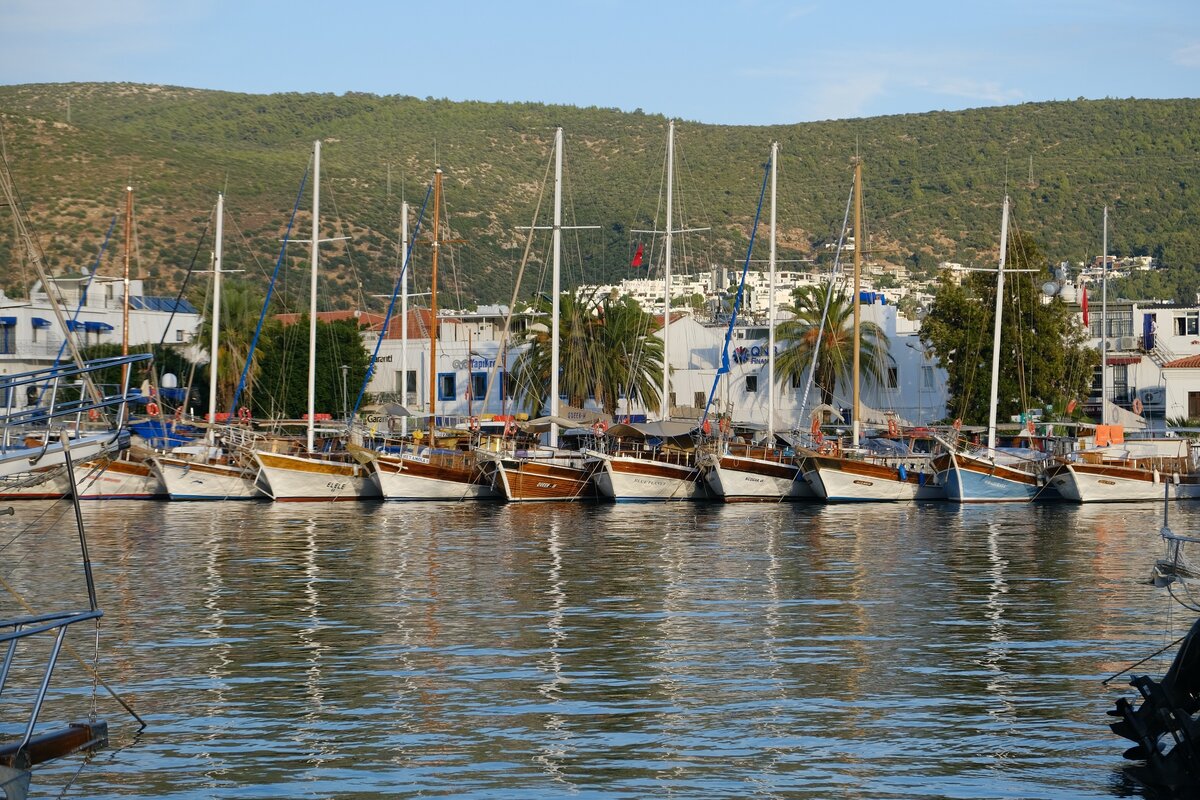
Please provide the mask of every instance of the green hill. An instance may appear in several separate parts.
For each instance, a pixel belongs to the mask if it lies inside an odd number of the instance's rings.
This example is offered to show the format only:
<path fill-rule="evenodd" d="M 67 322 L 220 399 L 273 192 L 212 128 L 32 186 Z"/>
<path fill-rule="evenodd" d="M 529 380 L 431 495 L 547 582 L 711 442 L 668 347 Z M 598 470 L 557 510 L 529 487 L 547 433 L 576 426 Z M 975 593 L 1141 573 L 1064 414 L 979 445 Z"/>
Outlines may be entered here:
<path fill-rule="evenodd" d="M 665 167 L 665 118 L 600 108 L 459 102 L 398 96 L 307 94 L 248 95 L 182 88 L 125 84 L 0 85 L 5 152 L 28 219 L 55 273 L 92 263 L 112 217 L 123 214 L 125 185 L 135 188 L 136 275 L 153 279 L 154 291 L 164 295 L 179 285 L 189 265 L 207 266 L 211 237 L 200 247 L 218 189 L 227 193 L 226 269 L 243 269 L 260 282 L 272 267 L 315 138 L 322 138 L 322 235 L 351 237 L 348 244 L 325 245 L 322 295 L 330 308 L 364 304 L 379 309 L 395 278 L 400 197 L 419 206 L 436 164 L 442 166 L 452 235 L 464 241 L 444 268 L 443 305 L 508 299 L 525 240 L 548 168 L 554 125 L 565 127 L 568 202 L 563 224 L 600 225 L 600 231 L 567 235 L 566 283 L 611 281 L 634 275 L 628 264 L 640 229 L 653 227 Z M 771 140 L 780 141 L 780 259 L 814 258 L 837 235 L 850 183 L 849 159 L 857 150 L 865 160 L 864 203 L 872 258 L 927 271 L 939 261 L 991 261 L 996 247 L 1000 201 L 1006 187 L 1014 200 L 1016 225 L 1035 238 L 1052 261 L 1091 259 L 1099 253 L 1101 206 L 1111 206 L 1110 253 L 1156 256 L 1165 266 L 1193 271 L 1200 259 L 1200 100 L 1075 101 L 768 127 L 679 124 L 676 202 L 685 226 L 712 230 L 683 237 L 677 253 L 681 270 L 740 265 Z M 0 286 L 20 295 L 29 278 L 6 210 L 0 212 Z M 292 307 L 305 305 L 307 246 L 295 244 L 281 295 Z M 535 240 L 533 278 L 525 281 L 523 296 L 545 288 L 538 265 L 547 261 L 548 235 Z M 123 251 L 120 220 L 102 271 L 117 275 Z M 418 251 L 413 284 L 420 287 L 428 254 Z M 549 224 L 550 188 L 546 188 L 539 225 Z M 311 235 L 304 212 L 293 238 Z"/>

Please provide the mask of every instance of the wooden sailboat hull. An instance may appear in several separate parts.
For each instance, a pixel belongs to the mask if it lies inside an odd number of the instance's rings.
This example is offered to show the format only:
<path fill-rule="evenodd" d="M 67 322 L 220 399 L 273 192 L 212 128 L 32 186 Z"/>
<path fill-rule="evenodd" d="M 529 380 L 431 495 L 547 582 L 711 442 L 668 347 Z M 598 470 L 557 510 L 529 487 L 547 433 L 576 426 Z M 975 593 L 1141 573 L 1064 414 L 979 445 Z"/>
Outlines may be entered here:
<path fill-rule="evenodd" d="M 0 476 L 0 500 L 8 501 L 13 500 L 59 499 L 68 495 L 70 488 L 69 479 L 64 464 L 54 467 L 47 467 L 20 473 L 13 473 Z"/>
<path fill-rule="evenodd" d="M 495 461 L 497 480 L 507 500 L 511 502 L 538 501 L 568 501 L 597 499 L 598 493 L 592 479 L 595 463 L 585 465 L 544 461 L 511 459 Z"/>
<path fill-rule="evenodd" d="M 706 499 L 708 495 L 698 467 L 687 460 L 676 461 L 661 461 L 654 458 L 629 455 L 614 455 L 584 451 L 599 461 L 594 477 L 597 488 L 602 496 L 621 502 L 673 500 L 695 500 Z"/>
<path fill-rule="evenodd" d="M 768 460 L 729 454 L 708 454 L 700 459 L 704 469 L 704 478 L 711 493 L 726 502 L 772 502 L 782 500 L 794 500 L 815 499 L 817 495 L 805 479 L 800 465 L 792 459 L 782 460 Z"/>
<path fill-rule="evenodd" d="M 805 475 L 816 494 L 828 502 L 891 502 L 944 500 L 946 495 L 932 467 L 926 470 L 906 468 L 902 478 L 898 465 L 886 464 L 835 456 L 813 456 L 808 459 L 808 469 Z"/>
<path fill-rule="evenodd" d="M 1055 468 L 1049 475 L 1048 481 L 1064 500 L 1081 503 L 1153 501 L 1168 499 L 1200 499 L 1200 476 L 1190 474 L 1162 473 L 1155 470 L 1104 464 L 1064 463 Z"/>
<path fill-rule="evenodd" d="M 988 502 L 1029 502 L 1036 499 L 1056 499 L 1058 494 L 1045 486 L 1044 479 L 1034 472 L 1017 469 L 997 463 L 991 460 L 960 453 L 950 453 L 943 457 L 945 468 L 939 471 L 939 480 L 945 488 L 946 498 L 952 502 L 965 503 Z"/>
<path fill-rule="evenodd" d="M 365 466 L 356 462 L 336 461 L 318 458 L 260 451 L 253 453 L 260 468 L 259 479 L 266 494 L 276 501 L 288 502 L 305 501 L 347 501 L 380 497 L 378 487 L 370 478 Z"/>
<path fill-rule="evenodd" d="M 256 471 L 238 465 L 211 463 L 168 456 L 150 458 L 150 464 L 157 474 L 171 500 L 209 501 L 261 499 L 265 496 L 258 487 Z"/>
<path fill-rule="evenodd" d="M 116 459 L 96 459 L 75 466 L 75 478 L 81 499 L 91 500 L 114 499 L 157 499 L 166 497 L 166 490 L 158 477 L 145 462 Z"/>
<path fill-rule="evenodd" d="M 368 463 L 371 477 L 383 499 L 398 501 L 461 500 L 467 499 L 488 500 L 502 500 L 502 494 L 494 488 L 481 467 L 468 456 L 455 454 L 447 458 L 439 458 L 436 453 L 428 459 L 378 454 Z"/>

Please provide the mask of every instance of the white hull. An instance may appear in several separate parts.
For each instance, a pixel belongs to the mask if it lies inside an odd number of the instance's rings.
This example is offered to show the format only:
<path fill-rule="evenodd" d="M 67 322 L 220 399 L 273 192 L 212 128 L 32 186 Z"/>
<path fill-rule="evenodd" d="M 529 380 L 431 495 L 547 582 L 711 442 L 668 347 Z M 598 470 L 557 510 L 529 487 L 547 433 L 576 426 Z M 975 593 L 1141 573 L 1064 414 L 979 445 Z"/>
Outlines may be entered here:
<path fill-rule="evenodd" d="M 937 484 L 935 475 L 931 472 L 927 473 L 927 480 L 924 485 L 884 475 L 861 473 L 850 468 L 844 469 L 822 463 L 807 472 L 805 476 L 816 495 L 829 502 L 897 502 L 935 500 L 944 500 L 946 496 L 941 486 Z"/>
<path fill-rule="evenodd" d="M 75 479 L 81 499 L 146 499 L 165 498 L 166 491 L 158 476 L 143 462 L 103 461 L 81 463 L 75 467 Z"/>
<path fill-rule="evenodd" d="M 345 501 L 379 497 L 379 488 L 371 479 L 364 465 L 352 462 L 328 461 L 320 458 L 256 451 L 254 455 L 260 469 L 259 480 L 265 493 L 275 501 Z"/>
<path fill-rule="evenodd" d="M 502 494 L 491 486 L 447 477 L 419 474 L 417 469 L 426 466 L 420 462 L 411 465 L 403 459 L 385 456 L 379 456 L 368 464 L 371 479 L 382 497 L 387 500 L 412 501 L 453 501 L 471 499 L 489 500 L 502 498 Z"/>
<path fill-rule="evenodd" d="M 239 466 L 201 462 L 167 456 L 151 458 L 150 463 L 165 487 L 167 493 L 172 500 L 203 500 L 210 501 L 252 499 L 265 497 L 257 485 L 256 472 Z"/>
<path fill-rule="evenodd" d="M 1050 481 L 1053 486 L 1065 500 L 1082 503 L 1153 501 L 1168 499 L 1200 499 L 1200 484 L 1172 474 L 1161 474 L 1147 470 L 1121 470 L 1119 475 L 1115 471 L 1090 469 L 1086 466 L 1068 464 L 1054 473 Z"/>
<path fill-rule="evenodd" d="M 728 502 L 747 501 L 766 501 L 813 499 L 817 496 L 805 479 L 799 466 L 748 458 L 719 457 L 715 455 L 704 456 L 704 478 L 713 495 Z M 790 470 L 791 478 L 778 473 Z"/>
<path fill-rule="evenodd" d="M 591 451 L 583 452 L 602 461 L 593 478 L 601 495 L 617 501 L 703 500 L 708 496 L 697 467 L 629 456 L 604 454 Z"/>
<path fill-rule="evenodd" d="M 13 473 L 0 476 L 0 500 L 49 499 L 58 499 L 68 494 L 70 488 L 68 475 L 64 465 L 19 473 Z"/>

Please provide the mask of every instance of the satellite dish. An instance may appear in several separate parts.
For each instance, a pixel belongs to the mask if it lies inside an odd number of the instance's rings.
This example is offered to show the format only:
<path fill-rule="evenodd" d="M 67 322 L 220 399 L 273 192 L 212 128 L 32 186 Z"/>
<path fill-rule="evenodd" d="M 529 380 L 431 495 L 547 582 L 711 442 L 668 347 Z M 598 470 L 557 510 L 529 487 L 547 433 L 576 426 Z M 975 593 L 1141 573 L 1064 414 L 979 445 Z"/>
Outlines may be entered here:
<path fill-rule="evenodd" d="M 1057 295 L 1061 289 L 1060 285 L 1054 281 L 1048 281 L 1042 285 L 1041 290 L 1047 297 L 1053 297 Z"/>
<path fill-rule="evenodd" d="M 161 385 L 162 388 L 176 388 L 178 384 L 176 376 L 173 373 L 167 372 L 162 374 Z"/>

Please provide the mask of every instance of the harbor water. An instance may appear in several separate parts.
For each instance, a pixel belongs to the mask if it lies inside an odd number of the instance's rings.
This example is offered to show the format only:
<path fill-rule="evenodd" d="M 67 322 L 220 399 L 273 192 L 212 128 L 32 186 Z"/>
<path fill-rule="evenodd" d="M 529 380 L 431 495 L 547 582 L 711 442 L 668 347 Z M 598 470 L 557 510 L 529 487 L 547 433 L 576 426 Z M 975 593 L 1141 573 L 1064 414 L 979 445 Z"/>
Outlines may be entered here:
<path fill-rule="evenodd" d="M 77 755 L 36 771 L 32 796 L 107 798 L 646 798 L 1103 798 L 1144 795 L 1123 772 L 1126 742 L 1107 731 L 1114 699 L 1134 694 L 1125 677 L 1101 682 L 1180 636 L 1195 617 L 1145 581 L 1161 550 L 1161 505 L 1077 506 L 590 504 L 183 503 L 102 501 L 83 506 L 98 597 L 105 614 L 96 644 L 90 631 L 71 634 L 76 648 L 149 724 L 143 733 L 100 688 L 95 709 L 110 725 L 110 745 L 87 760 Z M 17 504 L 15 517 L 1 517 L 5 580 L 42 611 L 87 603 L 70 505 L 37 501 Z M 42 719 L 66 722 L 86 715 L 93 702 L 91 680 L 66 658 Z M 1175 503 L 1170 524 L 1181 533 L 1200 523 L 1200 507 Z M 1138 668 L 1161 676 L 1171 653 Z M 19 613 L 6 592 L 5 616 Z"/>

